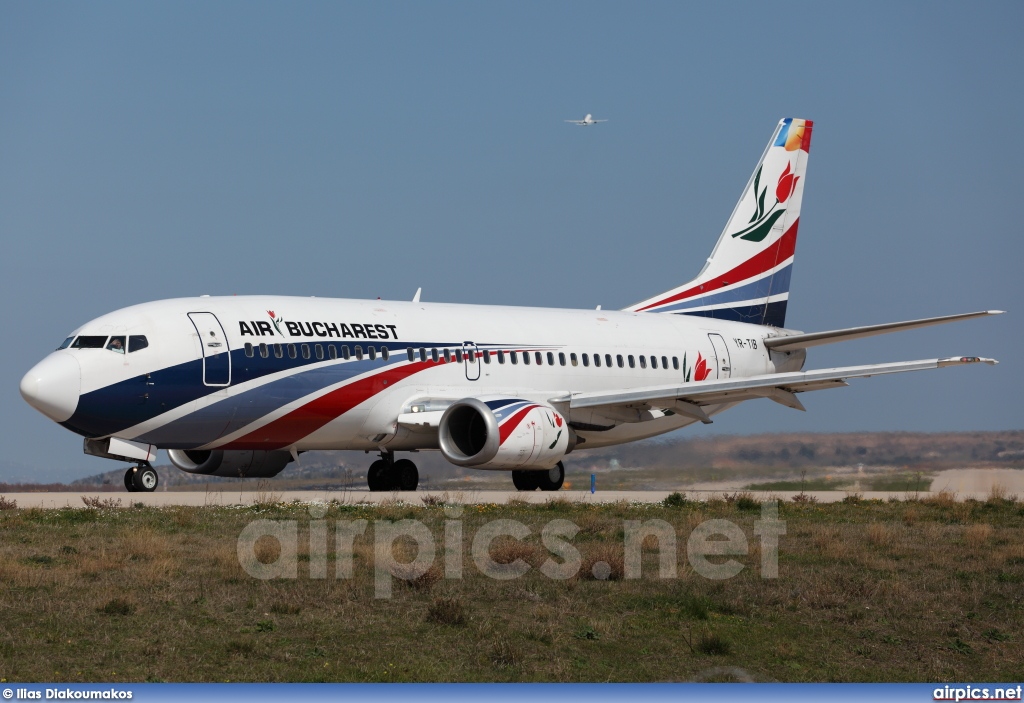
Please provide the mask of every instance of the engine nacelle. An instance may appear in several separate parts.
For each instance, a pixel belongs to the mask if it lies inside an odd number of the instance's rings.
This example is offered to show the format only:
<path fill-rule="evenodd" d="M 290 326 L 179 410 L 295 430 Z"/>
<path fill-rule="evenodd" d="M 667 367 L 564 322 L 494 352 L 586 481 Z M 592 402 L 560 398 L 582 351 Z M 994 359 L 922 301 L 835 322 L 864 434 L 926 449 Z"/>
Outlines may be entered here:
<path fill-rule="evenodd" d="M 169 458 L 175 467 L 189 473 L 225 477 L 242 477 L 265 478 L 272 477 L 281 472 L 292 459 L 291 453 L 283 451 L 242 450 L 187 450 L 174 449 L 168 450 Z"/>
<path fill-rule="evenodd" d="M 440 420 L 438 437 L 441 450 L 446 459 L 456 465 L 485 469 L 551 469 L 574 448 L 576 437 L 564 417 L 549 405 L 518 399 L 496 398 L 465 398 L 454 403 L 445 412 Z"/>

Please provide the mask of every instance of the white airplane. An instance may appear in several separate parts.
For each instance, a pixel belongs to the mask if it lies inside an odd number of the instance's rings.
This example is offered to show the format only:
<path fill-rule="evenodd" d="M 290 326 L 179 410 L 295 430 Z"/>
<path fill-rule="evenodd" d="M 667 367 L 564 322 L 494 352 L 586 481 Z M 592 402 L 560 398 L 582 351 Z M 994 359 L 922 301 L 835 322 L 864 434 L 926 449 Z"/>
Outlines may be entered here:
<path fill-rule="evenodd" d="M 415 490 L 419 474 L 411 459 L 394 460 L 396 452 L 439 450 L 454 465 L 509 472 L 519 490 L 558 490 L 565 479 L 563 460 L 569 452 L 630 442 L 702 422 L 743 401 L 762 398 L 803 410 L 798 394 L 846 385 L 849 379 L 994 361 L 970 356 L 802 371 L 809 347 L 999 313 L 988 311 L 812 333 L 785 329 L 788 295 L 813 122 L 787 118 L 780 122 L 708 260 L 696 279 L 619 311 L 505 307 L 432 303 L 408 302 L 263 296 L 182 298 L 141 304 L 109 313 L 84 324 L 24 376 L 19 387 L 25 400 L 52 420 L 83 436 L 86 454 L 135 463 L 124 475 L 128 491 L 153 491 L 159 481 L 150 464 L 159 449 L 168 449 L 172 464 L 186 472 L 220 476 L 271 477 L 306 451 L 340 449 L 380 452 L 367 471 L 370 490 Z"/>
<path fill-rule="evenodd" d="M 565 122 L 574 124 L 578 126 L 589 126 L 608 121 L 609 120 L 605 119 L 597 120 L 593 119 L 592 115 L 588 113 L 583 120 L 565 120 Z"/>

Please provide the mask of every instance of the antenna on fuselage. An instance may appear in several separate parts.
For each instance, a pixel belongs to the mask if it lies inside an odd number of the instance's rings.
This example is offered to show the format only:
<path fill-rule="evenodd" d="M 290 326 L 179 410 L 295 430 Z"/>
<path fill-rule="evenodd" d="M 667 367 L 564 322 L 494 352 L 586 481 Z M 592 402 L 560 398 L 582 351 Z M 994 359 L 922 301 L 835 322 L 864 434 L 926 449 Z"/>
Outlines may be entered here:
<path fill-rule="evenodd" d="M 416 292 L 412 300 L 412 302 L 416 303 L 420 302 L 420 300 L 422 289 L 421 287 L 418 287 Z"/>

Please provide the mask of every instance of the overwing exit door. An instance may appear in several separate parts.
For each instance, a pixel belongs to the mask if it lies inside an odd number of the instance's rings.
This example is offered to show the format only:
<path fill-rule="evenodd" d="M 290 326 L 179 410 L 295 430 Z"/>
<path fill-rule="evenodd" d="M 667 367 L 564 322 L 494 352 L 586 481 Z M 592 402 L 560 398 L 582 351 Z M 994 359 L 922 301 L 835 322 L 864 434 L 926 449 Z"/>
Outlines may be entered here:
<path fill-rule="evenodd" d="M 466 376 L 467 380 L 474 381 L 479 380 L 481 372 L 480 366 L 481 362 L 476 345 L 468 341 L 463 343 L 463 354 Z"/>
<path fill-rule="evenodd" d="M 209 386 L 229 386 L 231 379 L 231 365 L 230 350 L 226 335 L 218 319 L 213 313 L 201 312 L 194 312 L 188 314 L 198 334 L 203 354 L 203 384 Z"/>

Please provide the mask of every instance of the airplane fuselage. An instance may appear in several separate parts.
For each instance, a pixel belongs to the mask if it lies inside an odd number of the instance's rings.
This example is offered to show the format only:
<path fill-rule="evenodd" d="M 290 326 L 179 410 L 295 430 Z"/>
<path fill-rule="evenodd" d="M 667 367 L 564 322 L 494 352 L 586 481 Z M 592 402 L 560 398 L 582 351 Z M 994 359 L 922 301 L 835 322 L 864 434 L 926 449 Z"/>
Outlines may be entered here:
<path fill-rule="evenodd" d="M 81 326 L 71 337 L 100 339 L 93 348 L 65 348 L 50 355 L 74 360 L 81 378 L 73 413 L 60 424 L 88 438 L 117 437 L 169 449 L 436 449 L 436 433 L 411 431 L 395 422 L 421 399 L 434 403 L 481 395 L 504 395 L 559 406 L 557 399 L 574 393 L 625 389 L 799 369 L 804 357 L 769 353 L 760 342 L 773 328 L 710 318 L 608 311 L 257 296 L 175 299 L 138 305 L 110 313 Z M 661 434 L 694 422 L 693 418 L 671 415 L 649 422 L 608 427 L 608 420 L 575 411 L 570 418 L 588 449 Z M 108 348 L 115 337 L 123 338 L 128 353 Z M 145 337 L 146 347 L 135 352 L 132 338 Z"/>

